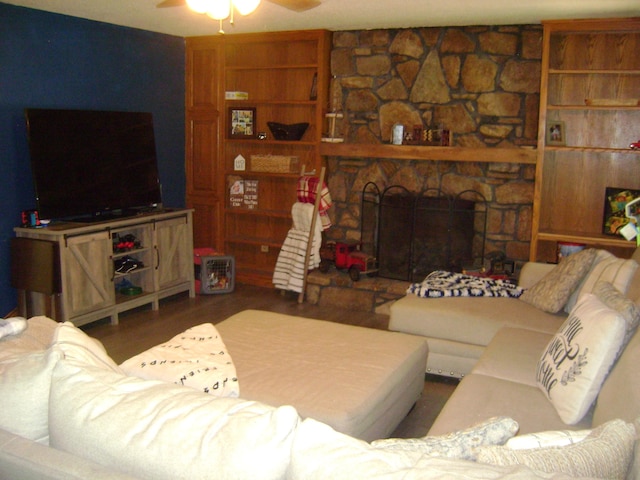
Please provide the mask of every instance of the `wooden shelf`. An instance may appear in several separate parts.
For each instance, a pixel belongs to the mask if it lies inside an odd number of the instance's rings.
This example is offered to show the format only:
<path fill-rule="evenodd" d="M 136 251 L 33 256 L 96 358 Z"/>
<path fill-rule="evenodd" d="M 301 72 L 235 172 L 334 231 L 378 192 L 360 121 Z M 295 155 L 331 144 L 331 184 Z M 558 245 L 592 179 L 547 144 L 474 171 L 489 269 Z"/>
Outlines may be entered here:
<path fill-rule="evenodd" d="M 273 248 L 279 249 L 282 245 L 282 241 L 275 241 L 272 239 L 264 238 L 260 238 L 236 237 L 228 236 L 226 240 L 226 244 L 241 244 L 257 246 L 267 246 Z"/>
<path fill-rule="evenodd" d="M 253 66 L 255 65 L 233 66 L 227 66 L 226 69 L 228 71 L 235 71 L 233 70 L 241 71 L 264 70 L 270 71 L 282 69 L 290 70 L 293 69 L 317 69 L 319 64 L 313 63 L 308 64 L 293 64 L 271 65 Z"/>
<path fill-rule="evenodd" d="M 602 69 L 549 69 L 549 75 L 566 75 L 564 74 L 576 75 L 640 75 L 640 70 L 630 69 L 614 69 L 610 70 Z"/>
<path fill-rule="evenodd" d="M 547 151 L 577 151 L 582 152 L 605 153 L 616 153 L 636 155 L 640 155 L 640 150 L 636 150 L 628 148 L 617 148 L 595 147 L 562 146 L 546 146 L 545 149 Z"/>
<path fill-rule="evenodd" d="M 291 218 L 290 210 L 286 211 L 282 210 L 282 211 L 259 209 L 251 209 L 239 207 L 228 207 L 224 209 L 226 214 L 235 215 L 258 216 L 263 216 L 267 215 L 274 218 Z"/>
<path fill-rule="evenodd" d="M 441 160 L 464 162 L 486 162 L 536 164 L 536 150 L 531 148 L 475 148 L 403 145 L 378 144 L 321 143 L 320 154 L 326 156 L 372 158 L 384 158 L 408 160 L 424 160 L 428 161 Z"/>
<path fill-rule="evenodd" d="M 548 105 L 546 110 L 582 110 L 586 111 L 599 110 L 640 110 L 640 106 L 636 105 L 615 105 L 610 105 Z"/>
<path fill-rule="evenodd" d="M 592 234 L 561 232 L 554 232 L 540 231 L 538 234 L 538 239 L 544 241 L 566 242 L 577 243 L 581 243 L 593 246 L 624 248 L 635 249 L 637 244 L 633 241 L 628 241 L 621 237 L 612 236 L 601 234 Z"/>

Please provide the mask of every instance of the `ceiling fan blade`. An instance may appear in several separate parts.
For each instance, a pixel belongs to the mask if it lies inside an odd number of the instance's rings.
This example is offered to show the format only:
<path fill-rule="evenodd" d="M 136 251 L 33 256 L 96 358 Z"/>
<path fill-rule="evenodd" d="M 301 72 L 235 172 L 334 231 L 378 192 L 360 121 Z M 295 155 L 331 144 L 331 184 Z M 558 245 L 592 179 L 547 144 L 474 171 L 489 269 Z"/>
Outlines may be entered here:
<path fill-rule="evenodd" d="M 186 0 L 165 0 L 156 5 L 156 8 L 180 7 L 186 5 Z"/>
<path fill-rule="evenodd" d="M 294 11 L 299 12 L 305 11 L 316 7 L 321 4 L 321 0 L 266 0 L 275 4 Z"/>

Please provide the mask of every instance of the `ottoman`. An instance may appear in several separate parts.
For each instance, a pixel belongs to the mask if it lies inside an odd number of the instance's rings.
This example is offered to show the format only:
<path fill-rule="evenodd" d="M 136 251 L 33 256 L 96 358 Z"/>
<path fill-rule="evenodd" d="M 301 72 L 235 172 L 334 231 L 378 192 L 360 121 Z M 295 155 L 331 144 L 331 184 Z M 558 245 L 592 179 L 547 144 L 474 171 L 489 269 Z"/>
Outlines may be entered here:
<path fill-rule="evenodd" d="M 241 398 L 259 401 L 275 406 L 293 405 L 302 417 L 310 417 L 329 425 L 338 431 L 368 441 L 388 437 L 411 409 L 423 390 L 428 349 L 425 339 L 416 336 L 256 310 L 246 310 L 230 317 L 216 326 L 234 362 L 239 380 Z"/>

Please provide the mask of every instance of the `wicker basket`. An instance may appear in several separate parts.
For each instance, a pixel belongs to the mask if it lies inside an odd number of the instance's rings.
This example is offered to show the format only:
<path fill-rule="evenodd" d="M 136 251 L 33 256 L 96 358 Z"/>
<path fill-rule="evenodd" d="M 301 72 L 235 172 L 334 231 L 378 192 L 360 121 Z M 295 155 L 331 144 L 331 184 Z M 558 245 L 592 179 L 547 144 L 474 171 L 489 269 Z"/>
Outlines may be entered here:
<path fill-rule="evenodd" d="M 283 173 L 296 173 L 299 168 L 299 158 L 296 156 L 270 155 L 251 155 L 251 171 L 256 172 Z"/>

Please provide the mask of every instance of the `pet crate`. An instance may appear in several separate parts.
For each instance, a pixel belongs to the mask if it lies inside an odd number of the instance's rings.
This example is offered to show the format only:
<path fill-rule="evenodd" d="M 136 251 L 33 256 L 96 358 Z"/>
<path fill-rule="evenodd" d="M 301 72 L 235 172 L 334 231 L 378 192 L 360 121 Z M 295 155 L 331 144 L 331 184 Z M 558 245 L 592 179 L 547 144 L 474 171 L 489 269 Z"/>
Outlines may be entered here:
<path fill-rule="evenodd" d="M 228 255 L 217 255 L 215 256 L 204 256 L 200 257 L 201 262 L 200 269 L 200 293 L 205 294 L 209 294 L 228 293 L 233 291 L 235 282 L 235 257 Z"/>

